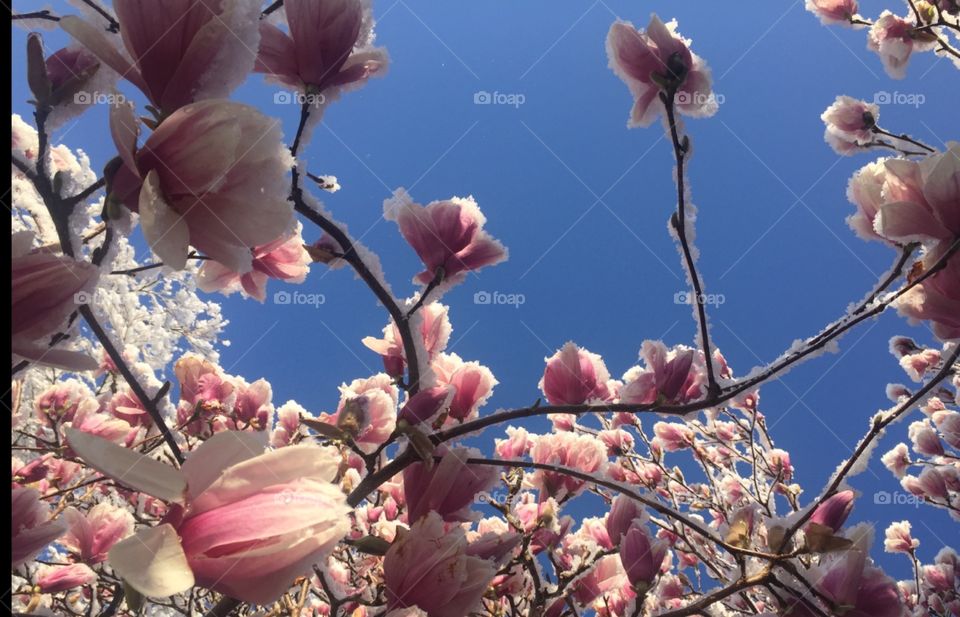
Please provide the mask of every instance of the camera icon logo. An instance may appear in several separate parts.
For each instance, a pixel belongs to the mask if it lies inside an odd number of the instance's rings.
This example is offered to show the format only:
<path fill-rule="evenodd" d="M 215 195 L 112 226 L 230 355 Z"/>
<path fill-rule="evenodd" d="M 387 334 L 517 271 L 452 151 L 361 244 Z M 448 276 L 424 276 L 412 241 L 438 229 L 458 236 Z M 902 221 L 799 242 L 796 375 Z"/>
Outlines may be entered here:
<path fill-rule="evenodd" d="M 679 305 L 682 304 L 691 304 L 692 300 L 691 295 L 689 291 L 682 291 L 674 293 L 674 303 Z"/>
<path fill-rule="evenodd" d="M 74 294 L 74 303 L 77 305 L 83 305 L 90 304 L 93 300 L 93 294 L 89 292 L 85 291 L 80 291 Z"/>
<path fill-rule="evenodd" d="M 474 303 L 480 305 L 487 305 L 491 304 L 492 300 L 492 296 L 490 292 L 484 291 L 479 291 L 474 294 Z"/>
<path fill-rule="evenodd" d="M 483 105 L 488 105 L 492 103 L 492 97 L 490 93 L 486 91 L 476 91 L 473 96 L 474 104 Z"/>
<path fill-rule="evenodd" d="M 277 291 L 274 295 L 273 299 L 275 304 L 280 305 L 289 305 L 291 302 L 291 294 L 286 291 Z"/>
<path fill-rule="evenodd" d="M 279 91 L 274 94 L 273 100 L 275 104 L 279 104 L 284 105 L 293 103 L 293 96 L 291 92 L 285 91 Z"/>
<path fill-rule="evenodd" d="M 874 494 L 874 503 L 880 505 L 886 505 L 891 503 L 891 493 L 884 491 L 880 491 Z"/>

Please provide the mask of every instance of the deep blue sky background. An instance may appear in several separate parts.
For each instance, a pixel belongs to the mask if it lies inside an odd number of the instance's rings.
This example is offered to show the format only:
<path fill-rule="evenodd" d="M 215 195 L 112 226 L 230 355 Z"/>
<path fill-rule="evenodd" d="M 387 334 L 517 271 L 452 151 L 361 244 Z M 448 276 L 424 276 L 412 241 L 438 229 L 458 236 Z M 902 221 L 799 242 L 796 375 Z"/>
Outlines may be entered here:
<path fill-rule="evenodd" d="M 923 106 L 883 105 L 880 124 L 940 147 L 956 127 L 957 73 L 948 61 L 926 54 L 915 57 L 904 82 L 887 79 L 877 57 L 865 49 L 865 32 L 821 27 L 801 2 L 613 2 L 384 0 L 376 3 L 378 42 L 391 52 L 390 73 L 331 106 L 307 151 L 311 172 L 338 175 L 343 191 L 322 197 L 330 210 L 381 257 L 397 295 L 407 295 L 420 264 L 390 222 L 382 220 L 382 200 L 402 185 L 421 203 L 456 195 L 474 194 L 489 219 L 488 230 L 510 248 L 510 261 L 471 278 L 447 296 L 455 329 L 449 350 L 490 366 L 501 383 L 486 410 L 527 405 L 537 398 L 544 357 L 570 339 L 600 354 L 617 378 L 634 363 L 644 338 L 691 344 L 695 329 L 688 307 L 675 305 L 673 296 L 684 288 L 680 260 L 665 227 L 675 203 L 672 153 L 660 125 L 627 131 L 625 124 L 631 103 L 626 87 L 607 68 L 604 37 L 615 16 L 645 25 L 651 11 L 679 19 L 681 32 L 710 66 L 723 103 L 715 118 L 686 122 L 695 149 L 689 174 L 700 215 L 697 241 L 707 291 L 724 295 L 725 304 L 711 308 L 714 340 L 739 375 L 778 356 L 794 339 L 812 334 L 862 296 L 895 257 L 888 248 L 859 241 L 843 222 L 851 210 L 844 193 L 849 175 L 874 157 L 838 158 L 823 141 L 820 114 L 840 93 L 870 100 L 880 91 L 924 94 Z M 318 266 L 298 291 L 325 294 L 323 307 L 262 305 L 235 296 L 223 302 L 232 346 L 223 349 L 222 363 L 227 372 L 271 381 L 276 405 L 293 398 L 315 413 L 336 407 L 338 384 L 381 370 L 378 358 L 359 344 L 362 337 L 379 333 L 387 318 L 366 288 L 347 271 L 328 272 Z M 869 416 L 887 405 L 884 384 L 907 380 L 886 348 L 890 335 L 907 332 L 929 342 L 931 334 L 890 314 L 859 328 L 842 340 L 841 352 L 811 361 L 763 389 L 762 406 L 777 444 L 791 452 L 799 481 L 812 499 L 866 429 Z M 863 493 L 852 519 L 877 522 L 880 535 L 890 521 L 911 518 L 926 562 L 955 532 L 943 511 L 875 505 L 871 496 L 878 490 L 901 491 L 878 457 L 905 436 L 907 421 L 887 434 L 869 470 L 852 482 Z M 102 108 L 61 130 L 56 140 L 86 150 L 98 167 L 113 155 Z M 288 137 L 296 130 L 297 106 L 273 104 L 275 89 L 253 75 L 235 97 L 283 119 Z M 14 112 L 27 115 L 23 59 L 24 31 L 14 32 Z M 477 291 L 524 294 L 522 307 L 473 304 Z M 523 106 L 474 105 L 477 91 L 524 95 Z M 882 555 L 873 551 L 900 578 L 908 575 L 907 561 Z M 903 7 L 893 2 L 862 2 L 865 16 Z M 51 51 L 64 42 L 61 35 L 47 35 Z M 16 2 L 15 11 L 36 9 L 39 3 Z M 501 433 L 491 429 L 483 440 L 488 444 Z M 318 237 L 308 226 L 305 239 Z"/>

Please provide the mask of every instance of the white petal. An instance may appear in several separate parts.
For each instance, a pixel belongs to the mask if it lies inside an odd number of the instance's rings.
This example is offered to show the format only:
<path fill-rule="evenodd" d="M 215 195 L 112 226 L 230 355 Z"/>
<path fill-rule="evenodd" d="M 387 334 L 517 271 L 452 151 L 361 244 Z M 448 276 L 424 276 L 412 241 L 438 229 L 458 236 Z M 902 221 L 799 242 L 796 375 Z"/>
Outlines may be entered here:
<path fill-rule="evenodd" d="M 208 439 L 189 455 L 182 466 L 182 472 L 186 479 L 190 495 L 197 496 L 215 481 L 229 467 L 262 454 L 266 444 L 262 434 L 246 431 L 225 431 L 214 435 Z"/>
<path fill-rule="evenodd" d="M 171 466 L 98 437 L 69 427 L 65 430 L 68 444 L 86 464 L 130 488 L 166 501 L 178 502 L 183 500 L 186 487 L 186 482 L 182 473 Z"/>
<path fill-rule="evenodd" d="M 109 564 L 124 580 L 143 595 L 151 597 L 167 597 L 185 591 L 193 586 L 195 581 L 176 532 L 170 524 L 164 524 L 157 527 L 141 529 L 138 533 L 118 543 L 111 548 L 108 555 Z"/>
<path fill-rule="evenodd" d="M 139 196 L 139 206 L 140 222 L 147 241 L 153 251 L 166 265 L 181 271 L 186 265 L 189 246 L 189 229 L 185 220 L 167 204 L 163 197 L 159 183 L 159 178 L 155 170 L 151 170 L 146 177 Z"/>

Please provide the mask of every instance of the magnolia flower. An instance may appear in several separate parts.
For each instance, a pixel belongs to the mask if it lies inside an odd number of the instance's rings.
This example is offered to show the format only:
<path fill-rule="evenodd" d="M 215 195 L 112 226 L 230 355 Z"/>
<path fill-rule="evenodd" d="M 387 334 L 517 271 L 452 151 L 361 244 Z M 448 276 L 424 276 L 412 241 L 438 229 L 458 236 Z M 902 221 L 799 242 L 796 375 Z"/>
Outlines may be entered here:
<path fill-rule="evenodd" d="M 873 139 L 872 130 L 879 116 L 879 106 L 847 96 L 838 96 L 835 102 L 822 113 L 821 118 L 826 126 L 825 139 L 834 149 L 839 154 L 845 155 L 855 152 L 861 147 L 870 143 Z"/>
<path fill-rule="evenodd" d="M 654 13 L 645 31 L 638 31 L 631 22 L 617 21 L 612 25 L 607 36 L 606 46 L 610 69 L 627 84 L 635 101 L 627 126 L 631 128 L 649 126 L 663 111 L 663 104 L 659 97 L 661 92 L 675 90 L 674 105 L 680 113 L 694 117 L 711 117 L 718 109 L 717 101 L 711 90 L 710 72 L 705 62 L 690 50 L 690 41 L 679 36 L 675 19 L 665 24 Z"/>
<path fill-rule="evenodd" d="M 354 441 L 361 450 L 368 453 L 375 451 L 393 432 L 396 426 L 399 391 L 387 374 L 379 374 L 366 379 L 357 379 L 348 384 L 340 385 L 341 397 L 336 412 L 332 414 L 321 413 L 319 417 L 320 421 L 336 425 L 352 436 Z"/>
<path fill-rule="evenodd" d="M 80 352 L 54 348 L 49 345 L 50 337 L 61 330 L 70 314 L 83 304 L 97 282 L 99 271 L 92 264 L 75 260 L 65 255 L 58 255 L 38 249 L 30 251 L 33 237 L 30 232 L 15 233 L 12 240 L 11 279 L 11 323 L 12 351 L 15 356 L 34 362 L 75 371 L 94 370 L 97 366 L 96 360 Z"/>
<path fill-rule="evenodd" d="M 455 394 L 455 390 L 450 386 L 439 385 L 418 392 L 409 398 L 401 409 L 398 418 L 414 425 L 427 421 L 448 407 L 450 402 Z"/>
<path fill-rule="evenodd" d="M 49 508 L 46 502 L 41 501 L 39 492 L 31 488 L 14 487 L 11 494 L 12 506 L 11 516 L 12 532 L 12 567 L 16 568 L 29 561 L 45 547 L 65 533 L 67 525 L 61 520 L 49 521 Z"/>
<path fill-rule="evenodd" d="M 537 437 L 530 451 L 530 457 L 534 462 L 570 468 L 589 474 L 601 472 L 607 463 L 606 447 L 597 439 L 589 435 L 578 435 L 571 432 L 561 432 Z M 572 477 L 564 473 L 538 469 L 530 483 L 541 491 L 541 499 L 552 497 L 558 500 L 579 493 L 587 483 L 583 480 Z"/>
<path fill-rule="evenodd" d="M 945 341 L 960 338 L 960 255 L 954 254 L 949 259 L 946 266 L 902 295 L 896 302 L 898 312 L 912 320 L 929 321 L 935 335 Z"/>
<path fill-rule="evenodd" d="M 479 409 L 492 395 L 494 386 L 498 383 L 490 369 L 474 361 L 465 362 L 456 354 L 441 353 L 431 365 L 439 385 L 448 386 L 453 389 L 454 393 L 449 403 L 447 423 L 462 422 L 476 418 L 479 414 Z"/>
<path fill-rule="evenodd" d="M 821 503 L 814 511 L 808 520 L 808 528 L 810 523 L 818 524 L 831 529 L 836 533 L 841 528 L 848 517 L 853 508 L 855 496 L 854 492 L 850 490 L 843 490 L 833 495 Z"/>
<path fill-rule="evenodd" d="M 817 590 L 836 605 L 844 608 L 844 616 L 849 617 L 901 617 L 903 609 L 894 581 L 885 575 L 883 571 L 867 563 L 866 549 L 858 544 L 853 548 L 840 553 L 838 557 L 820 564 L 820 575 L 813 578 Z"/>
<path fill-rule="evenodd" d="M 694 364 L 695 350 L 680 346 L 668 351 L 662 342 L 646 341 L 642 344 L 640 355 L 645 362 L 646 368 L 634 367 L 622 376 L 625 384 L 620 393 L 621 403 L 649 404 L 659 401 L 669 404 L 681 404 L 701 397 L 704 376 L 698 366 Z"/>
<path fill-rule="evenodd" d="M 373 37 L 373 17 L 369 0 L 287 0 L 284 4 L 289 35 L 267 20 L 260 21 L 260 43 L 254 70 L 281 84 L 306 93 L 328 93 L 361 86 L 368 78 L 385 74 L 388 60 L 385 49 L 372 47 Z"/>
<path fill-rule="evenodd" d="M 936 42 L 936 38 L 928 33 L 914 32 L 914 23 L 885 10 L 869 30 L 868 37 L 868 49 L 877 53 L 880 57 L 886 72 L 891 78 L 898 79 L 904 78 L 906 74 L 906 67 L 913 51 L 923 51 L 931 49 Z"/>
<path fill-rule="evenodd" d="M 640 589 L 649 589 L 659 573 L 666 554 L 669 543 L 663 539 L 654 540 L 644 526 L 633 526 L 623 537 L 620 547 L 620 559 L 629 580 L 634 587 Z"/>
<path fill-rule="evenodd" d="M 449 341 L 452 330 L 448 315 L 449 307 L 436 302 L 432 302 L 422 306 L 418 313 L 422 318 L 420 322 L 419 333 L 422 338 L 423 346 L 430 360 L 445 349 Z M 383 339 L 376 339 L 370 335 L 361 340 L 366 347 L 381 355 L 385 370 L 391 377 L 402 377 L 405 371 L 406 361 L 401 335 L 395 323 L 392 321 L 383 328 Z"/>
<path fill-rule="evenodd" d="M 919 545 L 919 541 L 911 537 L 911 525 L 909 521 L 892 522 L 887 528 L 885 532 L 884 548 L 885 552 L 896 553 L 912 553 Z"/>
<path fill-rule="evenodd" d="M 139 212 L 141 226 L 149 246 L 165 264 L 177 270 L 185 268 L 190 244 L 234 273 L 245 274 L 253 270 L 254 247 L 261 247 L 293 229 L 293 207 L 288 198 L 289 187 L 286 175 L 292 164 L 292 159 L 282 139 L 278 122 L 267 118 L 253 107 L 224 100 L 208 100 L 182 107 L 164 120 L 138 150 L 136 146 L 138 129 L 131 105 L 122 104 L 111 107 L 111 132 L 125 167 L 116 175 L 127 185 L 121 196 L 126 204 Z"/>
<path fill-rule="evenodd" d="M 608 401 L 612 396 L 608 384 L 610 376 L 601 357 L 585 349 L 581 349 L 572 342 L 568 342 L 550 358 L 546 358 L 546 367 L 539 386 L 544 393 L 549 403 L 553 405 L 579 405 L 589 401 Z"/>
<path fill-rule="evenodd" d="M 169 513 L 159 526 L 143 528 L 132 537 L 115 544 L 109 551 L 109 565 L 129 584 L 146 596 L 163 597 L 182 592 L 196 584 L 250 603 L 266 604 L 275 600 L 292 585 L 295 578 L 310 571 L 350 529 L 344 493 L 331 482 L 339 469 L 339 455 L 333 450 L 311 445 L 293 445 L 262 454 L 262 440 L 250 432 L 224 432 L 215 434 L 194 450 L 179 470 L 148 457 L 70 429 L 66 435 L 71 446 L 87 464 L 129 488 L 171 503 Z"/>
<path fill-rule="evenodd" d="M 101 502 L 92 507 L 88 512 L 82 513 L 74 508 L 67 508 L 64 512 L 64 520 L 69 524 L 69 530 L 59 542 L 79 557 L 80 561 L 91 565 L 104 562 L 111 547 L 133 533 L 134 521 L 132 514 L 126 509 L 115 506 L 108 502 Z"/>
<path fill-rule="evenodd" d="M 105 64 L 139 88 L 156 108 L 166 115 L 192 102 L 209 98 L 225 97 L 240 84 L 252 68 L 255 56 L 252 50 L 257 48 L 260 2 L 255 0 L 172 0 L 159 4 L 142 2 L 138 0 L 115 0 L 114 5 L 124 50 L 118 49 L 102 28 L 75 16 L 64 16 L 59 23 L 61 27 Z"/>
<path fill-rule="evenodd" d="M 848 216 L 846 220 L 849 227 L 863 240 L 886 240 L 875 231 L 874 221 L 884 201 L 883 194 L 883 188 L 887 179 L 886 159 L 880 159 L 859 169 L 850 179 L 847 190 L 847 198 L 856 208 L 856 212 Z"/>
<path fill-rule="evenodd" d="M 885 162 L 887 176 L 883 191 L 883 202 L 875 222 L 875 229 L 882 237 L 903 242 L 918 241 L 929 244 L 944 243 L 944 247 L 960 234 L 960 142 L 951 142 L 946 152 L 929 156 L 918 162 L 899 159 L 890 159 Z"/>
<path fill-rule="evenodd" d="M 484 465 L 470 465 L 464 462 L 469 456 L 479 456 L 479 452 L 461 448 L 454 448 L 443 453 L 439 463 L 428 466 L 421 462 L 414 463 L 406 468 L 403 473 L 403 483 L 408 519 L 411 523 L 432 512 L 439 514 L 445 521 L 470 521 L 470 507 L 476 500 L 477 495 L 490 489 L 499 479 L 499 471 L 497 467 Z"/>
<path fill-rule="evenodd" d="M 252 248 L 252 269 L 244 274 L 237 273 L 221 263 L 211 260 L 205 261 L 197 276 L 197 286 L 202 290 L 208 292 L 219 291 L 227 295 L 239 290 L 246 296 L 254 298 L 263 303 L 266 298 L 266 283 L 271 278 L 291 283 L 302 283 L 309 271 L 310 256 L 304 247 L 298 223 L 297 233 L 282 236 L 274 241 Z"/>
<path fill-rule="evenodd" d="M 82 563 L 63 566 L 45 566 L 40 569 L 36 578 L 36 583 L 42 593 L 50 594 L 94 583 L 99 576 L 87 565 Z"/>
<path fill-rule="evenodd" d="M 805 9 L 817 16 L 824 25 L 851 25 L 851 20 L 857 17 L 858 5 L 857 0 L 806 0 Z"/>
<path fill-rule="evenodd" d="M 471 554 L 462 527 L 455 527 L 447 530 L 439 514 L 431 512 L 413 524 L 409 530 L 398 530 L 397 538 L 386 553 L 383 564 L 388 610 L 418 606 L 430 617 L 462 617 L 470 614 L 479 607 L 482 596 L 496 573 L 496 568 L 491 562 Z"/>
<path fill-rule="evenodd" d="M 468 272 L 499 263 L 507 259 L 507 251 L 500 242 L 491 237 L 483 228 L 487 220 L 472 197 L 461 198 L 456 197 L 443 201 L 435 201 L 425 206 L 414 203 L 403 189 L 399 189 L 392 198 L 384 202 L 385 217 L 396 221 L 401 233 L 423 262 L 425 269 L 415 277 L 413 281 L 426 285 L 441 273 L 442 281 L 450 285 L 462 281 Z"/>

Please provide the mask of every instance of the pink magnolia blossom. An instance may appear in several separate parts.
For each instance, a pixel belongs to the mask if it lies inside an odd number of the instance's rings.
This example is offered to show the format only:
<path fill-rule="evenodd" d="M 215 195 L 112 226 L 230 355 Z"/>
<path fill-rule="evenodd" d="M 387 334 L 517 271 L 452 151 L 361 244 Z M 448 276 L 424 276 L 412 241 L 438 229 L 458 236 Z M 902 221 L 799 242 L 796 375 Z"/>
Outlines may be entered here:
<path fill-rule="evenodd" d="M 603 470 L 607 463 L 606 447 L 599 440 L 589 435 L 578 435 L 568 432 L 563 432 L 539 436 L 535 438 L 534 444 L 530 451 L 530 457 L 534 462 L 571 468 L 587 474 L 597 474 Z M 541 500 L 551 497 L 558 499 L 577 494 L 585 487 L 586 481 L 562 473 L 538 469 L 532 478 L 532 484 L 541 491 Z"/>
<path fill-rule="evenodd" d="M 615 545 L 619 545 L 621 539 L 634 525 L 635 521 L 642 522 L 645 518 L 645 513 L 640 503 L 624 495 L 618 495 L 613 501 L 606 521 L 606 525 L 610 540 Z"/>
<path fill-rule="evenodd" d="M 951 411 L 942 411 L 934 414 L 933 420 L 937 428 L 944 440 L 952 447 L 956 449 L 960 449 L 960 413 Z"/>
<path fill-rule="evenodd" d="M 658 422 L 653 426 L 656 438 L 665 451 L 671 452 L 685 449 L 691 447 L 694 443 L 695 434 L 693 430 L 684 424 L 663 422 Z"/>
<path fill-rule="evenodd" d="M 623 537 L 620 547 L 620 559 L 627 576 L 634 588 L 643 589 L 649 589 L 659 573 L 669 545 L 667 541 L 660 539 L 654 540 L 644 526 L 633 526 Z"/>
<path fill-rule="evenodd" d="M 897 478 L 903 478 L 907 469 L 911 463 L 908 449 L 905 444 L 900 443 L 881 457 L 881 461 L 887 469 L 891 471 Z"/>
<path fill-rule="evenodd" d="M 432 512 L 439 514 L 446 521 L 470 521 L 470 506 L 476 502 L 477 495 L 488 490 L 496 484 L 499 478 L 498 467 L 482 465 L 470 465 L 465 462 L 470 456 L 479 456 L 479 452 L 461 448 L 454 448 L 443 453 L 440 461 L 430 467 L 420 461 L 407 467 L 403 473 L 403 484 L 406 503 L 408 520 L 412 523 Z"/>
<path fill-rule="evenodd" d="M 455 391 L 449 403 L 447 423 L 463 422 L 478 417 L 480 409 L 492 395 L 494 386 L 498 383 L 490 369 L 474 361 L 464 362 L 458 355 L 441 353 L 431 365 L 439 385 L 449 386 Z"/>
<path fill-rule="evenodd" d="M 654 13 L 645 31 L 639 31 L 631 22 L 617 21 L 612 25 L 607 36 L 606 46 L 610 69 L 626 83 L 635 101 L 627 127 L 647 127 L 665 110 L 659 94 L 666 89 L 666 84 L 676 88 L 675 106 L 680 113 L 694 117 L 712 116 L 718 109 L 717 99 L 712 93 L 710 72 L 705 62 L 690 50 L 690 41 L 681 37 L 676 31 L 676 21 L 665 24 Z"/>
<path fill-rule="evenodd" d="M 101 502 L 92 507 L 88 512 L 84 513 L 69 507 L 64 513 L 64 518 L 70 528 L 60 542 L 80 559 L 84 563 L 92 565 L 104 562 L 111 547 L 133 533 L 134 519 L 129 511 L 107 502 Z"/>
<path fill-rule="evenodd" d="M 859 8 L 857 0 L 806 0 L 805 9 L 817 16 L 824 25 L 851 25 L 851 20 L 857 16 L 857 12 Z"/>
<path fill-rule="evenodd" d="M 279 447 L 289 445 L 293 442 L 294 437 L 300 433 L 300 420 L 302 415 L 307 415 L 307 411 L 293 401 L 289 401 L 277 409 L 277 417 L 275 426 L 271 434 L 270 443 L 271 447 Z"/>
<path fill-rule="evenodd" d="M 159 5 L 132 0 L 116 0 L 114 4 L 124 51 L 119 49 L 101 27 L 75 16 L 65 16 L 60 22 L 61 27 L 104 63 L 140 89 L 155 107 L 167 115 L 194 101 L 209 98 L 226 97 L 243 79 L 252 67 L 255 57 L 260 3 L 253 0 L 172 0 Z"/>
<path fill-rule="evenodd" d="M 106 411 L 115 417 L 122 420 L 135 427 L 149 427 L 153 424 L 153 420 L 140 400 L 128 387 L 124 387 L 110 397 L 106 406 Z"/>
<path fill-rule="evenodd" d="M 873 134 L 871 130 L 876 124 L 879 114 L 879 106 L 847 96 L 838 96 L 835 102 L 822 113 L 821 118 L 826 126 L 825 133 L 825 139 L 834 149 L 838 154 L 850 154 L 856 152 L 859 148 L 868 144 L 873 140 Z"/>
<path fill-rule="evenodd" d="M 97 410 L 98 404 L 93 394 L 87 386 L 78 380 L 74 379 L 69 379 L 54 384 L 41 392 L 34 401 L 34 407 L 37 419 L 45 426 L 50 426 L 62 422 L 72 422 L 75 416 L 82 410 L 86 413 Z"/>
<path fill-rule="evenodd" d="M 490 582 L 496 573 L 496 568 L 490 561 L 469 554 L 467 541 L 461 527 L 446 528 L 440 516 L 432 512 L 413 524 L 409 530 L 398 530 L 398 536 L 386 554 L 383 565 L 388 610 L 415 606 L 425 611 L 428 617 L 462 617 L 476 610 Z"/>
<path fill-rule="evenodd" d="M 843 490 L 833 495 L 825 500 L 816 508 L 811 516 L 808 520 L 808 524 L 813 523 L 818 524 L 831 529 L 835 532 L 839 531 L 848 517 L 853 508 L 855 496 L 854 492 L 850 490 Z"/>
<path fill-rule="evenodd" d="M 99 576 L 88 565 L 80 563 L 63 566 L 43 567 L 37 574 L 36 583 L 42 593 L 50 594 L 94 583 Z"/>
<path fill-rule="evenodd" d="M 914 321 L 929 321 L 935 335 L 945 341 L 960 338 L 960 255 L 954 254 L 949 259 L 946 266 L 919 284 L 909 290 L 896 301 L 898 312 Z"/>
<path fill-rule="evenodd" d="M 888 577 L 879 569 L 867 564 L 866 551 L 858 546 L 821 565 L 821 578 L 815 578 L 817 590 L 835 604 L 844 607 L 844 616 L 849 617 L 901 617 L 903 608 L 894 581 Z"/>
<path fill-rule="evenodd" d="M 262 303 L 266 298 L 266 285 L 270 278 L 292 283 L 302 283 L 309 271 L 309 265 L 312 260 L 304 247 L 299 228 L 295 234 L 281 237 L 252 249 L 252 270 L 242 274 L 236 272 L 216 261 L 210 260 L 205 261 L 197 276 L 197 284 L 200 289 L 207 292 L 219 291 L 227 295 L 239 290 L 245 296 L 254 298 Z"/>
<path fill-rule="evenodd" d="M 406 192 L 401 189 L 395 193 L 394 197 L 385 201 L 385 217 L 396 221 L 401 233 L 423 262 L 425 269 L 415 277 L 414 281 L 425 285 L 431 282 L 442 268 L 443 281 L 449 285 L 461 282 L 469 271 L 473 271 L 502 262 L 507 258 L 507 249 L 483 229 L 486 219 L 473 197 L 453 197 L 448 200 L 432 202 L 425 206 L 414 203 Z"/>
<path fill-rule="evenodd" d="M 16 568 L 29 561 L 49 544 L 65 533 L 67 525 L 61 520 L 51 521 L 47 503 L 40 500 L 39 492 L 31 488 L 13 488 L 11 499 L 12 503 L 12 567 Z"/>
<path fill-rule="evenodd" d="M 913 444 L 913 449 L 916 453 L 928 456 L 939 456 L 944 454 L 944 448 L 936 432 L 930 425 L 929 420 L 922 420 L 911 423 L 908 430 L 908 434 Z"/>
<path fill-rule="evenodd" d="M 373 37 L 372 30 L 373 24 L 372 9 L 368 0 L 290 0 L 284 3 L 289 33 L 284 32 L 268 20 L 262 20 L 260 24 L 261 39 L 254 70 L 281 84 L 303 92 L 328 94 L 342 89 L 359 87 L 370 77 L 384 75 L 388 61 L 385 49 L 372 47 Z"/>
<path fill-rule="evenodd" d="M 669 351 L 662 342 L 646 341 L 642 345 L 640 355 L 645 364 L 644 368 L 636 366 L 623 375 L 624 386 L 620 392 L 621 402 L 647 405 L 659 401 L 669 404 L 681 404 L 699 398 L 702 394 L 705 376 L 700 368 L 695 362 L 696 352 L 681 345 Z"/>
<path fill-rule="evenodd" d="M 41 250 L 30 250 L 33 234 L 22 232 L 13 236 L 13 253 L 11 261 L 11 323 L 12 351 L 15 356 L 37 363 L 78 371 L 96 369 L 97 361 L 79 352 L 49 347 L 49 338 L 64 327 L 69 315 L 75 311 L 92 290 L 98 279 L 98 269 L 91 264 Z"/>
<path fill-rule="evenodd" d="M 504 459 L 514 459 L 523 458 L 532 446 L 532 441 L 529 434 L 525 428 L 509 426 L 506 430 L 507 435 L 507 439 L 498 439 L 495 443 L 495 451 L 498 457 Z"/>
<path fill-rule="evenodd" d="M 412 425 L 420 424 L 429 420 L 448 407 L 455 393 L 454 389 L 449 386 L 440 385 L 420 391 L 410 397 L 401 409 L 398 419 L 403 420 Z"/>
<path fill-rule="evenodd" d="M 271 243 L 293 229 L 293 206 L 288 200 L 289 182 L 286 176 L 293 161 L 283 141 L 278 122 L 268 119 L 253 107 L 225 100 L 207 100 L 182 107 L 162 121 L 140 149 L 136 148 L 137 124 L 131 105 L 122 104 L 111 107 L 111 131 L 124 164 L 117 177 L 125 176 L 129 186 L 123 197 L 126 204 L 139 212 L 141 226 L 149 246 L 165 264 L 177 270 L 185 268 L 190 244 L 234 273 L 243 275 L 253 270 L 254 248 Z"/>
<path fill-rule="evenodd" d="M 419 332 L 422 337 L 423 346 L 431 360 L 445 349 L 452 331 L 448 315 L 449 307 L 436 302 L 425 304 L 419 311 L 422 318 Z M 395 323 L 391 321 L 383 330 L 383 340 L 368 336 L 361 341 L 366 347 L 381 355 L 386 372 L 392 377 L 400 377 L 404 374 L 406 362 L 405 354 L 400 333 Z"/>
<path fill-rule="evenodd" d="M 349 385 L 344 384 L 340 387 L 341 397 L 335 414 L 320 414 L 319 420 L 340 426 L 353 434 L 354 442 L 365 452 L 372 452 L 391 435 L 396 427 L 399 391 L 387 374 L 379 374 L 370 378 L 353 380 Z M 358 417 L 347 419 L 344 413 L 359 414 Z M 349 426 L 344 427 L 344 422 L 357 425 L 355 430 Z"/>
<path fill-rule="evenodd" d="M 890 159 L 886 161 L 887 178 L 884 187 L 884 203 L 880 209 L 875 224 L 876 231 L 883 237 L 904 242 L 918 241 L 934 245 L 941 242 L 947 245 L 960 234 L 960 143 L 952 142 L 946 152 L 929 156 L 919 162 L 899 159 Z"/>
<path fill-rule="evenodd" d="M 911 526 L 910 522 L 905 520 L 891 523 L 885 531 L 884 550 L 891 553 L 912 553 L 919 545 L 919 541 L 911 537 Z"/>
<path fill-rule="evenodd" d="M 67 434 L 71 445 L 87 464 L 133 489 L 169 502 L 172 508 L 159 526 L 142 528 L 137 534 L 114 545 L 109 552 L 109 564 L 125 581 L 146 596 L 162 597 L 181 592 L 196 584 L 251 603 L 266 604 L 276 600 L 298 576 L 308 573 L 349 530 L 348 508 L 340 488 L 330 483 L 338 472 L 340 456 L 333 450 L 307 444 L 287 447 L 261 454 L 262 442 L 255 434 L 244 432 L 218 432 L 193 452 L 179 470 L 134 452 L 74 431 Z"/>
<path fill-rule="evenodd" d="M 878 54 L 888 75 L 895 80 L 905 78 L 907 65 L 913 51 L 923 51 L 931 48 L 935 40 L 922 33 L 914 33 L 914 23 L 885 10 L 869 30 L 868 37 L 868 49 Z"/>
<path fill-rule="evenodd" d="M 601 357 L 577 346 L 572 342 L 568 342 L 550 358 L 546 358 L 546 367 L 539 386 L 544 393 L 549 403 L 553 405 L 579 405 L 589 401 L 600 402 L 611 399 L 611 392 L 608 384 L 610 376 Z"/>

